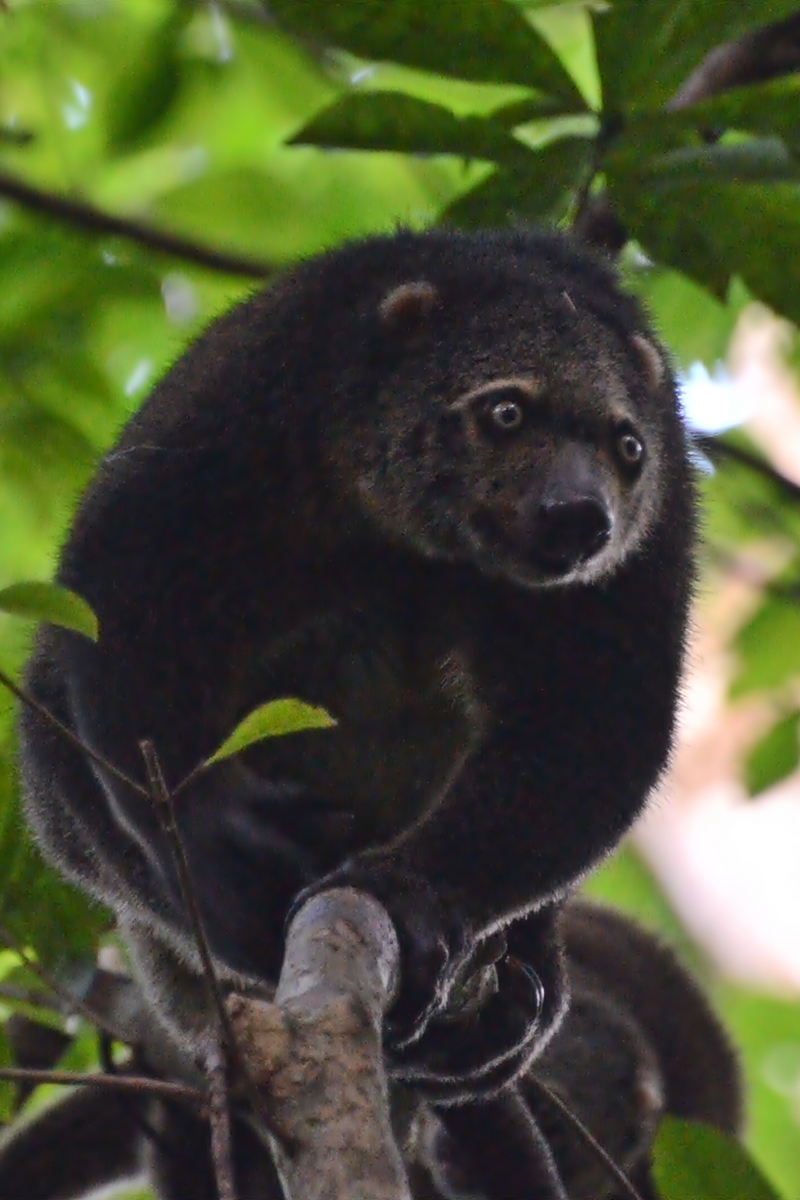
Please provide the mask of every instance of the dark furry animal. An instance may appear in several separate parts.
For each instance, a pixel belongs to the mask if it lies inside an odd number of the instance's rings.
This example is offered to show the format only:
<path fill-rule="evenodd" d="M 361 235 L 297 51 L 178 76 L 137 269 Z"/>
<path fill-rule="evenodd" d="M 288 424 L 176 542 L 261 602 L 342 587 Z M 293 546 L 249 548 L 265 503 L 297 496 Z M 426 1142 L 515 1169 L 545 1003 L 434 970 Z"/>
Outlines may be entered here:
<path fill-rule="evenodd" d="M 742 1099 L 735 1059 L 716 1018 L 685 970 L 665 947 L 615 912 L 583 903 L 569 902 L 559 920 L 572 998 L 566 1017 L 542 1054 L 509 1094 L 464 1105 L 436 1108 L 406 1092 L 405 1157 L 415 1200 L 488 1196 L 492 1200 L 552 1198 L 560 1185 L 570 1200 L 623 1200 L 612 1177 L 538 1085 L 541 1080 L 564 1100 L 634 1183 L 643 1200 L 657 1200 L 650 1177 L 651 1144 L 659 1117 L 666 1113 L 707 1122 L 729 1133 L 739 1132 Z M 75 1091 L 0 1142 L 0 1200 L 72 1200 L 88 1192 L 144 1172 L 160 1200 L 216 1200 L 207 1123 L 188 1108 L 147 1097 L 86 1087 Z M 250 1129 L 239 1120 L 234 1125 L 238 1200 L 279 1200 L 282 1194 L 269 1155 Z M 24 1054 L 15 1058 L 18 1065 L 32 1065 Z"/>
<path fill-rule="evenodd" d="M 366 241 L 310 261 L 211 326 L 168 374 L 104 460 L 83 501 L 61 559 L 58 581 L 85 596 L 100 618 L 100 642 L 49 627 L 40 635 L 27 678 L 32 693 L 101 756 L 143 781 L 139 740 L 152 738 L 171 786 L 207 757 L 248 710 L 272 698 L 293 694 L 331 710 L 337 727 L 262 743 L 200 777 L 178 800 L 179 821 L 211 946 L 226 987 L 270 985 L 279 970 L 286 913 L 316 888 L 348 883 L 371 892 L 386 905 L 400 936 L 403 984 L 386 1029 L 392 1075 L 450 1103 L 492 1093 L 524 1071 L 557 1026 L 566 1007 L 556 913 L 572 883 L 615 843 L 639 811 L 668 758 L 692 577 L 694 492 L 672 374 L 636 302 L 619 291 L 612 272 L 558 235 L 541 233 L 463 234 L 434 231 Z M 22 763 L 28 815 L 46 853 L 69 876 L 112 907 L 155 1010 L 185 1046 L 199 1046 L 208 1018 L 205 989 L 168 847 L 151 806 L 28 711 L 22 716 Z M 476 1019 L 445 1019 L 453 989 L 478 972 L 495 983 Z"/>

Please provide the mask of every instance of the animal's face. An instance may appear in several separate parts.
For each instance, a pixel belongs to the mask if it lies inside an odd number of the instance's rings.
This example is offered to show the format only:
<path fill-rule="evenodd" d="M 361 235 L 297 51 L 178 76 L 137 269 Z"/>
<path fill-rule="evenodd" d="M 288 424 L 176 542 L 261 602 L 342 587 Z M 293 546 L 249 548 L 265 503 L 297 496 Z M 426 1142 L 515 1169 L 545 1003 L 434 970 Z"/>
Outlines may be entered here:
<path fill-rule="evenodd" d="M 560 408 L 536 379 L 512 376 L 490 380 L 461 396 L 451 407 L 452 420 L 458 420 L 465 450 L 462 460 L 461 510 L 457 518 L 458 543 L 482 570 L 531 585 L 593 580 L 610 571 L 619 563 L 638 534 L 643 499 L 653 472 L 646 470 L 651 453 L 642 430 L 622 406 L 587 417 Z"/>
<path fill-rule="evenodd" d="M 487 341 L 486 327 L 473 320 L 466 330 L 440 328 L 426 345 L 424 334 L 387 382 L 376 400 L 374 425 L 360 437 L 363 450 L 356 472 L 360 503 L 385 534 L 408 543 L 428 557 L 472 563 L 485 573 L 531 587 L 595 581 L 611 573 L 648 532 L 660 505 L 663 437 L 658 413 L 675 407 L 659 351 L 639 333 L 626 339 L 581 313 L 564 336 L 543 318 L 540 326 L 509 311 L 500 335 Z M 403 316 L 407 314 L 411 284 L 402 289 Z M 430 303 L 430 287 L 420 296 Z"/>

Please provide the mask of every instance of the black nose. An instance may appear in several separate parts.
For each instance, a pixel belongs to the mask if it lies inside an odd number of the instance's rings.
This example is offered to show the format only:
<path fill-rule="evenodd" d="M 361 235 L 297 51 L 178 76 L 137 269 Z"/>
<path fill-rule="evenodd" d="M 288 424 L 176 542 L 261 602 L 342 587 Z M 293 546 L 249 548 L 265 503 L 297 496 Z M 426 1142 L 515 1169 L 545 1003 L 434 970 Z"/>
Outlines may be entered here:
<path fill-rule="evenodd" d="M 599 499 L 592 497 L 578 497 L 568 500 L 545 500 L 539 507 L 535 522 L 535 548 L 537 556 L 546 564 L 562 570 L 567 569 L 597 553 L 608 542 L 611 532 L 611 519 L 606 507 Z"/>

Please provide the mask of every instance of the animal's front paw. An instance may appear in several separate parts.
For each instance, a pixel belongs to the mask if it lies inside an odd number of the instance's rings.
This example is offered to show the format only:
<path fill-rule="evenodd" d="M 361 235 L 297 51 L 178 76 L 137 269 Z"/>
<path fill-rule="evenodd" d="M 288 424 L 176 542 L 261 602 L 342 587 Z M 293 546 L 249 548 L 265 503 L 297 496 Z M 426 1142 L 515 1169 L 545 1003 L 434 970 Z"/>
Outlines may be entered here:
<path fill-rule="evenodd" d="M 462 1009 L 460 1001 L 463 990 L 460 982 L 451 990 L 449 1006 L 431 1020 L 419 1040 L 401 1050 L 394 1058 L 394 1072 L 397 1076 L 420 1084 L 430 1098 L 442 1102 L 459 1102 L 471 1097 L 495 1093 L 525 1071 L 549 1030 L 546 1019 L 544 986 L 535 971 L 504 951 L 503 938 L 495 938 L 493 951 L 487 942 L 477 948 L 469 967 L 475 966 L 474 982 L 475 1004 Z M 491 967 L 485 964 L 486 955 L 499 952 L 503 955 Z"/>
<path fill-rule="evenodd" d="M 368 858 L 352 861 L 300 895 L 297 905 L 314 893 L 335 886 L 352 886 L 374 895 L 386 909 L 397 932 L 400 949 L 400 990 L 385 1022 L 385 1043 L 392 1076 L 417 1084 L 433 1099 L 447 1101 L 496 1091 L 525 1069 L 542 1037 L 545 1000 L 543 985 L 535 969 L 506 952 L 506 936 L 501 932 L 479 940 L 454 903 L 426 877 L 403 870 L 390 861 Z"/>
<path fill-rule="evenodd" d="M 412 874 L 391 862 L 371 858 L 351 861 L 301 893 L 293 907 L 293 912 L 312 895 L 333 887 L 353 887 L 373 895 L 387 910 L 397 934 L 400 950 L 400 988 L 386 1021 L 386 1041 L 390 1054 L 414 1044 L 423 1034 L 432 1018 L 446 1009 L 449 995 L 472 946 L 471 930 L 453 904 L 425 876 Z"/>

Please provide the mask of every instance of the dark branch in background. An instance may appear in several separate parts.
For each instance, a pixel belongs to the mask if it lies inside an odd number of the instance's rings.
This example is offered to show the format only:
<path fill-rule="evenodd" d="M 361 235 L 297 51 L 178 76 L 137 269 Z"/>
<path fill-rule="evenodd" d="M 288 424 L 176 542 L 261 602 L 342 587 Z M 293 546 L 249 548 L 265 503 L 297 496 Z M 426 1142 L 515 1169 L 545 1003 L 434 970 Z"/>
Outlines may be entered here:
<path fill-rule="evenodd" d="M 787 497 L 796 502 L 800 502 L 800 483 L 796 483 L 785 476 L 770 463 L 759 455 L 745 448 L 710 435 L 702 435 L 693 439 L 695 445 L 713 461 L 724 459 L 738 463 L 758 473 L 779 487 Z"/>
<path fill-rule="evenodd" d="M 688 78 L 666 106 L 668 110 L 679 110 L 732 88 L 769 81 L 800 69 L 800 12 L 779 22 L 754 31 L 712 49 Z"/>
<path fill-rule="evenodd" d="M 182 237 L 158 230 L 142 222 L 109 214 L 84 201 L 75 200 L 40 189 L 0 170 L 0 195 L 19 204 L 28 210 L 42 214 L 91 234 L 119 236 L 152 250 L 164 253 L 202 267 L 224 273 L 258 279 L 262 279 L 276 271 L 273 264 L 203 246 Z"/>
<path fill-rule="evenodd" d="M 800 484 L 788 478 L 775 468 L 770 462 L 751 450 L 710 435 L 696 436 L 693 441 L 697 448 L 705 454 L 714 462 L 727 459 L 757 473 L 779 488 L 790 502 L 800 503 Z M 708 547 L 707 551 L 716 565 L 733 575 L 776 598 L 795 603 L 800 599 L 800 583 L 776 581 L 770 578 L 759 568 L 753 569 L 743 564 L 742 560 Z"/>

